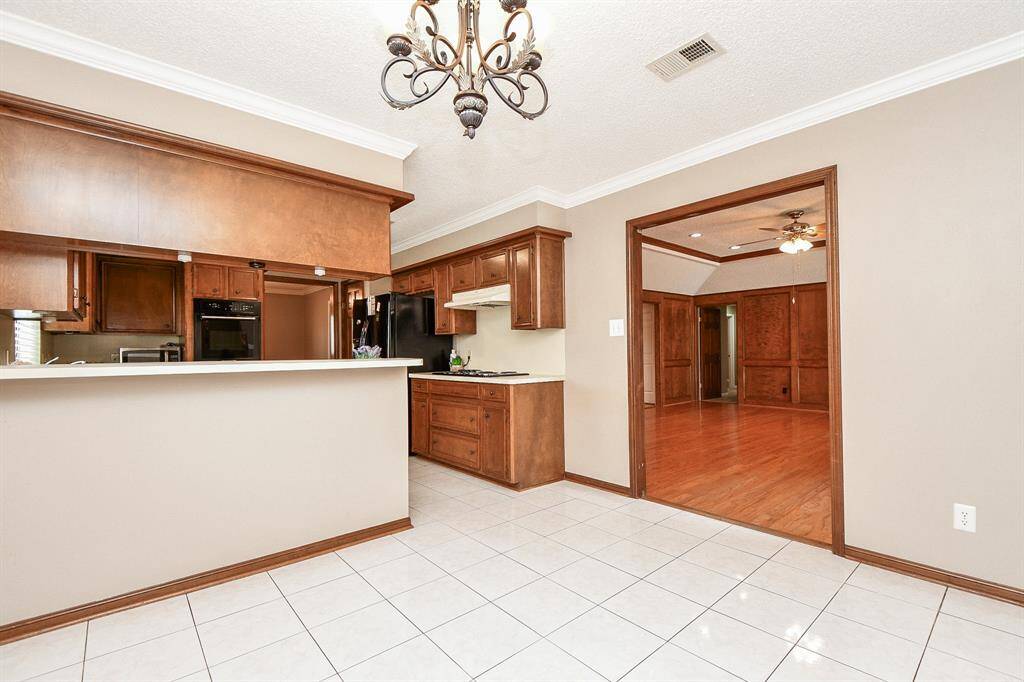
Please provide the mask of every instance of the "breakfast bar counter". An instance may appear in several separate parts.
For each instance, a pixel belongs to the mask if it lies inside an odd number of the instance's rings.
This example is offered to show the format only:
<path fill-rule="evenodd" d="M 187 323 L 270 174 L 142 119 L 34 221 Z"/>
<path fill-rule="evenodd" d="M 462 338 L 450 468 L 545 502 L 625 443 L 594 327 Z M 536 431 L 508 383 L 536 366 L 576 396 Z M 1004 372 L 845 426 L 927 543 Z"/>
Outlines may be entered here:
<path fill-rule="evenodd" d="M 408 526 L 408 367 L 420 365 L 420 360 L 391 359 L 4 367 L 0 371 L 0 556 L 0 625 L 11 625 L 48 615 L 69 623 L 95 606 L 177 593 L 266 568 L 266 559 L 275 555 L 306 556 Z"/>

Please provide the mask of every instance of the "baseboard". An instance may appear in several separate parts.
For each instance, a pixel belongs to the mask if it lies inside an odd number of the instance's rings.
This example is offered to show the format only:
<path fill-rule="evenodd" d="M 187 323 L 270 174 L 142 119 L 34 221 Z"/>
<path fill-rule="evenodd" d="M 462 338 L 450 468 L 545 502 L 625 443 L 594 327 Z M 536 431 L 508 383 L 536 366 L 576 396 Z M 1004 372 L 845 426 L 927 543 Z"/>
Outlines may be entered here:
<path fill-rule="evenodd" d="M 628 486 L 619 485 L 566 471 L 564 475 L 565 480 L 611 492 L 630 497 L 632 497 L 630 489 Z"/>
<path fill-rule="evenodd" d="M 0 626 L 0 645 L 69 625 L 185 593 L 208 587 L 313 557 L 410 528 L 410 519 L 406 517 L 391 522 L 325 539 L 290 549 L 182 578 L 117 596 Z"/>
<path fill-rule="evenodd" d="M 1007 586 L 898 558 L 857 547 L 847 546 L 845 555 L 847 558 L 941 584 L 1024 606 L 1024 590 Z"/>

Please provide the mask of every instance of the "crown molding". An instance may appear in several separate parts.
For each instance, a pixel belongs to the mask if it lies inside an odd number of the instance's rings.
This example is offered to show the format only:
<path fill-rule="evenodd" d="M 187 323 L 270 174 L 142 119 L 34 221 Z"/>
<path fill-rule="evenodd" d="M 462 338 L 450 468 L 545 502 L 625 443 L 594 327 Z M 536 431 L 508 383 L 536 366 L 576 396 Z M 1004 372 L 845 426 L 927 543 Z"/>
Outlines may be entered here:
<path fill-rule="evenodd" d="M 544 201 L 560 208 L 571 208 L 772 139 L 937 85 L 1024 57 L 1024 32 L 1019 32 L 876 82 L 770 120 L 568 194 L 558 193 L 541 185 L 443 224 L 394 245 L 393 253 L 462 229 L 533 201 Z M 486 217 L 474 219 L 478 214 Z"/>
<path fill-rule="evenodd" d="M 39 23 L 5 11 L 0 11 L 0 40 L 118 75 L 130 78 L 285 124 L 403 160 L 415 150 L 418 145 L 376 131 L 236 86 Z"/>
<path fill-rule="evenodd" d="M 537 202 L 543 202 L 556 207 L 565 208 L 563 195 L 541 186 L 535 186 L 505 199 L 483 207 L 468 214 L 392 244 L 392 253 L 397 253 L 414 247 L 496 217 L 518 208 Z"/>

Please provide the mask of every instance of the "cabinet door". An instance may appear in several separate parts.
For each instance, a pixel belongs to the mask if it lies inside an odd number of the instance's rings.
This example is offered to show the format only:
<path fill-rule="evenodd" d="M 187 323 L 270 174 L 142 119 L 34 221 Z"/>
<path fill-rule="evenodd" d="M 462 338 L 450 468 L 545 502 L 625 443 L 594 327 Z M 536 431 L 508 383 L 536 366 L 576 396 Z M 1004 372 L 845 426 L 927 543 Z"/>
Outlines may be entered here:
<path fill-rule="evenodd" d="M 508 445 L 508 411 L 500 407 L 490 406 L 483 406 L 483 422 L 480 435 L 480 461 L 481 473 L 508 482 L 514 482 L 511 476 Z"/>
<path fill-rule="evenodd" d="M 448 271 L 446 266 L 442 266 L 434 268 L 435 320 L 435 334 L 450 334 L 454 333 L 452 327 L 452 310 L 444 308 L 444 303 L 450 301 L 450 295 L 448 275 Z"/>
<path fill-rule="evenodd" d="M 535 279 L 536 258 L 533 243 L 516 245 L 510 250 L 511 264 L 512 328 L 519 329 L 530 329 L 536 327 L 536 319 L 535 304 L 536 300 Z"/>
<path fill-rule="evenodd" d="M 411 274 L 403 274 L 401 275 L 395 275 L 392 279 L 392 291 L 395 293 L 408 293 L 412 290 L 411 279 Z"/>
<path fill-rule="evenodd" d="M 67 312 L 70 295 L 67 252 L 62 248 L 13 243 L 0 244 L 0 310 L 35 310 L 51 312 Z"/>
<path fill-rule="evenodd" d="M 412 451 L 419 454 L 429 454 L 430 437 L 429 430 L 429 415 L 428 398 L 424 395 L 413 394 L 412 401 L 412 421 L 411 425 L 412 435 L 411 439 L 412 443 Z"/>
<path fill-rule="evenodd" d="M 70 252 L 69 257 L 69 284 L 72 297 L 72 304 L 76 316 L 80 318 L 66 321 L 44 322 L 42 327 L 44 331 L 55 332 L 69 332 L 90 333 L 94 331 L 95 309 L 93 302 L 95 287 L 95 254 L 80 252 Z"/>
<path fill-rule="evenodd" d="M 229 268 L 227 271 L 229 297 L 235 299 L 247 299 L 258 300 L 260 297 L 260 271 L 250 268 Z"/>
<path fill-rule="evenodd" d="M 193 296 L 197 298 L 225 298 L 226 280 L 226 267 L 218 265 L 195 263 L 193 267 Z"/>
<path fill-rule="evenodd" d="M 433 290 L 433 272 L 430 268 L 414 272 L 411 276 L 411 290 L 414 294 Z"/>
<path fill-rule="evenodd" d="M 468 258 L 454 261 L 448 265 L 449 283 L 450 291 L 454 293 L 462 291 L 472 290 L 477 288 L 476 275 L 476 266 L 474 258 Z"/>
<path fill-rule="evenodd" d="M 480 288 L 508 283 L 508 252 L 505 248 L 497 251 L 484 253 L 477 257 L 477 274 L 478 284 Z"/>
<path fill-rule="evenodd" d="M 177 314 L 177 265 L 171 263 L 122 260 L 102 260 L 100 266 L 100 292 L 101 297 L 100 330 L 104 332 L 118 332 L 172 334 L 176 332 Z"/>

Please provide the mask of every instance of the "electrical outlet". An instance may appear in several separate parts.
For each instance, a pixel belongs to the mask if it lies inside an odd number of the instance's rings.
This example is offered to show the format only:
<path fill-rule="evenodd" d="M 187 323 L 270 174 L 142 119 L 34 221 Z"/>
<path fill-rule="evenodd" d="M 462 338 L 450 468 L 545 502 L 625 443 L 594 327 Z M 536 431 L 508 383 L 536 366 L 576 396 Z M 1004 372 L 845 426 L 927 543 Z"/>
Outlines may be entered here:
<path fill-rule="evenodd" d="M 953 509 L 954 513 L 953 528 L 959 530 L 972 533 L 976 533 L 976 507 L 959 503 L 955 503 Z"/>

